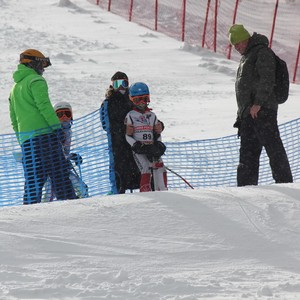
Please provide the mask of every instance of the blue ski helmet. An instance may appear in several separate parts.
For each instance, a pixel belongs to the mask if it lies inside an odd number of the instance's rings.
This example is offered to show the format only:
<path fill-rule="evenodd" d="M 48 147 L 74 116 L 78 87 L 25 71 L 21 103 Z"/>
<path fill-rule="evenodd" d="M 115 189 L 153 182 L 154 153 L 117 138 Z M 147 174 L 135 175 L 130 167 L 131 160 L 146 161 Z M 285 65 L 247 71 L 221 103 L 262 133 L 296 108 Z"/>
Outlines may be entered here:
<path fill-rule="evenodd" d="M 137 82 L 133 84 L 132 84 L 129 89 L 129 95 L 132 97 L 145 95 L 149 95 L 150 94 L 148 86 L 145 83 L 141 82 Z"/>

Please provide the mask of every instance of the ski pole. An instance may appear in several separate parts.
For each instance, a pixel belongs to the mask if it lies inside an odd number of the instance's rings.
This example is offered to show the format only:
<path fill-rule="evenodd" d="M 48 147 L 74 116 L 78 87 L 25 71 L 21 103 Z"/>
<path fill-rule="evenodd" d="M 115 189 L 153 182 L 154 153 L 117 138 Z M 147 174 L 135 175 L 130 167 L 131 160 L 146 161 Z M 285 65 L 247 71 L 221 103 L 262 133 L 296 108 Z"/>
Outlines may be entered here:
<path fill-rule="evenodd" d="M 84 194 L 84 188 L 82 178 L 82 174 L 80 165 L 77 165 L 77 166 L 79 170 L 79 175 L 75 168 L 73 164 L 71 162 L 73 172 L 74 172 L 77 177 L 80 178 L 79 183 L 80 184 L 79 188 L 82 195 Z"/>
<path fill-rule="evenodd" d="M 171 169 L 169 167 L 165 166 L 166 169 L 177 176 L 181 179 L 192 189 L 194 189 L 194 187 L 184 178 L 179 174 Z"/>
<path fill-rule="evenodd" d="M 79 171 L 79 175 L 81 180 L 80 181 L 80 189 L 82 194 L 85 194 L 83 193 L 84 189 L 84 185 L 83 181 L 82 176 L 81 164 L 78 164 L 77 166 Z"/>

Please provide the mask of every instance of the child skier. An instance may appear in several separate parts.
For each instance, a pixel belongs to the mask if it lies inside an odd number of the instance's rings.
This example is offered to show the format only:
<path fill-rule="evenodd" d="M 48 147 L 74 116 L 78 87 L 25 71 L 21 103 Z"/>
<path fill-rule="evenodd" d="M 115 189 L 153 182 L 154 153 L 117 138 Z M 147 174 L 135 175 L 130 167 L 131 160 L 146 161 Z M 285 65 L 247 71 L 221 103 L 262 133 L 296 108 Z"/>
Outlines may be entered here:
<path fill-rule="evenodd" d="M 54 109 L 61 123 L 62 128 L 64 136 L 62 144 L 64 153 L 66 158 L 69 162 L 69 166 L 70 170 L 69 177 L 72 183 L 74 189 L 78 198 L 84 198 L 88 197 L 88 186 L 84 183 L 79 175 L 78 175 L 71 162 L 72 159 L 78 167 L 82 164 L 82 158 L 79 154 L 75 153 L 70 153 L 72 133 L 71 126 L 72 128 L 73 121 L 72 106 L 67 102 L 63 101 L 55 104 Z M 48 179 L 45 185 L 45 190 L 46 192 L 43 198 L 45 202 L 53 201 L 55 195 L 53 190 L 51 184 L 50 180 Z"/>
<path fill-rule="evenodd" d="M 150 99 L 149 87 L 144 82 L 137 82 L 130 86 L 129 93 L 129 97 L 133 104 L 133 109 L 127 115 L 125 119 L 126 131 L 126 139 L 132 148 L 134 158 L 141 172 L 140 188 L 140 192 L 145 192 L 152 191 L 151 184 L 151 174 L 153 175 L 154 189 L 156 191 L 160 191 L 167 190 L 167 174 L 161 157 L 164 153 L 166 149 L 165 145 L 161 141 L 160 129 L 156 129 L 160 126 L 157 126 L 159 122 L 156 116 L 148 106 Z"/>

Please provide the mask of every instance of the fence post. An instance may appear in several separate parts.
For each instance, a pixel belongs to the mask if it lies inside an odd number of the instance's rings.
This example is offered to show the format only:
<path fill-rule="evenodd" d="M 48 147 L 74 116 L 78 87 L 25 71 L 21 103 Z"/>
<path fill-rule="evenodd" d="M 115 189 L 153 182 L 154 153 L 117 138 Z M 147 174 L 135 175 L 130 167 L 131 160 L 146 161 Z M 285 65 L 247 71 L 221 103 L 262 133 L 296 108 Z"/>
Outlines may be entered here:
<path fill-rule="evenodd" d="M 216 52 L 217 44 L 217 23 L 218 7 L 218 0 L 215 0 L 215 7 L 214 22 L 214 52 Z"/>
<path fill-rule="evenodd" d="M 132 21 L 132 17 L 133 5 L 133 0 L 130 0 L 129 16 L 129 21 L 131 22 Z"/>
<path fill-rule="evenodd" d="M 155 0 L 155 31 L 159 30 L 158 29 L 158 0 Z"/>
<path fill-rule="evenodd" d="M 233 23 L 231 24 L 235 24 L 236 21 L 236 17 L 238 8 L 239 0 L 236 0 L 234 11 L 233 19 Z M 231 59 L 232 46 L 231 43 L 229 43 L 228 52 L 227 58 L 230 59 Z"/>
<path fill-rule="evenodd" d="M 293 83 L 297 82 L 296 81 L 296 76 L 298 67 L 300 52 L 300 41 L 299 39 L 298 51 L 296 59 L 294 74 L 293 79 Z"/>
<path fill-rule="evenodd" d="M 100 1 L 101 0 L 97 0 L 96 3 L 96 5 L 99 5 Z"/>
<path fill-rule="evenodd" d="M 276 0 L 275 8 L 274 13 L 272 27 L 270 39 L 269 47 L 272 48 L 272 44 L 274 32 L 276 20 L 278 7 L 279 1 L 280 0 Z"/>
<path fill-rule="evenodd" d="M 109 0 L 108 3 L 108 11 L 112 10 L 111 9 L 111 0 Z"/>
<path fill-rule="evenodd" d="M 183 0 L 183 4 L 182 19 L 182 33 L 181 40 L 184 41 L 185 39 L 185 24 L 186 8 L 186 0 Z"/>
<path fill-rule="evenodd" d="M 210 6 L 210 4 L 211 0 L 208 0 L 207 3 L 206 15 L 205 19 L 203 32 L 202 39 L 202 48 L 204 48 L 206 37 L 206 33 L 207 27 L 208 17 Z"/>

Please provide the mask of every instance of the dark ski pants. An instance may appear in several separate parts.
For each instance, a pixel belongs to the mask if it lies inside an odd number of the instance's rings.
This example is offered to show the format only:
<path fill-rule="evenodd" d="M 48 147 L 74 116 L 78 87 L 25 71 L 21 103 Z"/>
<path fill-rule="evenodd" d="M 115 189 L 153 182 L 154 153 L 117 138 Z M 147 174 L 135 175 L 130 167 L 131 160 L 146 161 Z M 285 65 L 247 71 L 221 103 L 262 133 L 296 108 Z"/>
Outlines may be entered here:
<path fill-rule="evenodd" d="M 129 190 L 138 189 L 140 182 L 140 172 L 133 157 L 131 147 L 127 142 L 125 138 L 125 133 L 122 132 L 117 134 L 113 133 L 111 134 L 112 142 L 110 148 L 111 153 L 112 157 L 112 162 L 113 168 L 111 168 L 111 172 L 115 172 L 113 177 L 116 182 L 111 185 L 116 187 L 116 194 L 123 194 L 127 189 Z"/>
<path fill-rule="evenodd" d="M 258 185 L 259 167 L 259 161 L 262 149 L 264 147 L 269 158 L 269 162 L 271 167 L 273 177 L 276 183 L 288 183 L 293 182 L 293 179 L 287 155 L 282 142 L 278 128 L 277 119 L 277 112 L 263 107 L 258 114 L 258 118 L 254 119 L 250 116 L 242 120 L 240 130 L 241 143 L 240 146 L 240 154 L 239 165 L 237 171 L 237 186 Z"/>
<path fill-rule="evenodd" d="M 49 175 L 55 195 L 56 195 L 58 200 L 75 199 L 76 195 L 69 177 L 69 165 L 64 155 L 62 146 L 57 137 L 55 133 L 40 135 L 25 141 L 22 145 L 22 156 L 25 180 L 23 204 L 30 204 L 41 202 L 42 192 L 43 187 Z"/>

